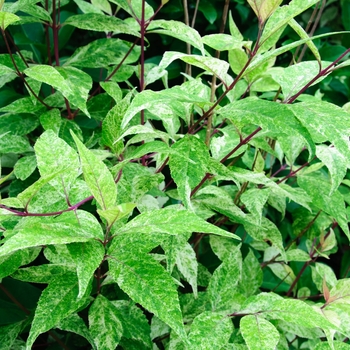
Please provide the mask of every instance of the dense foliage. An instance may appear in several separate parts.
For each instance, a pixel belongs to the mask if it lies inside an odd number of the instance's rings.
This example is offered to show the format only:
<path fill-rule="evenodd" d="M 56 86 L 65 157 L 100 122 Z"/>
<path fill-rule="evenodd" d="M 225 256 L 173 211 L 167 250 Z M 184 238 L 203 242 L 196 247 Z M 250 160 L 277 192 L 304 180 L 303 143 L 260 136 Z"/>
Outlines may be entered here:
<path fill-rule="evenodd" d="M 226 0 L 222 1 L 158 0 L 19 0 L 0 4 L 1 49 L 0 60 L 0 140 L 1 170 L 0 231 L 0 349 L 156 349 L 191 350 L 350 349 L 350 251 L 349 247 L 350 161 L 350 94 L 349 25 L 350 1 L 300 0 Z"/>

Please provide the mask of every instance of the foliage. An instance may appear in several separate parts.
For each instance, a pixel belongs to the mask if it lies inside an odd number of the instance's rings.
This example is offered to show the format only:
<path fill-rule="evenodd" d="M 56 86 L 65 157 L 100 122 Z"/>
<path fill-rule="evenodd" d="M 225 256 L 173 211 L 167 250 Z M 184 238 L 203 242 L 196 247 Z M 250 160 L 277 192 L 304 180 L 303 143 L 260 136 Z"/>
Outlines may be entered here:
<path fill-rule="evenodd" d="M 252 349 L 348 349 L 350 336 L 349 265 L 350 144 L 349 85 L 349 1 L 290 0 L 240 0 L 210 1 L 80 0 L 43 1 L 19 0 L 0 4 L 0 24 L 3 40 L 0 58 L 0 150 L 1 156 L 0 245 L 0 349 L 30 349 L 36 347 L 51 349 Z"/>

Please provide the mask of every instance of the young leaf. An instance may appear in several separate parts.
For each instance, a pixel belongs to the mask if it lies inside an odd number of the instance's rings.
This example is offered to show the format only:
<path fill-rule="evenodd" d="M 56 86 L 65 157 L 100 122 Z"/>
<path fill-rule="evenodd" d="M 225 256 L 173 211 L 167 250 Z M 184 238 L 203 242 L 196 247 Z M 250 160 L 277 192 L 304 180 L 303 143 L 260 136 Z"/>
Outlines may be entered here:
<path fill-rule="evenodd" d="M 177 293 L 174 282 L 168 273 L 152 257 L 141 254 L 135 255 L 133 251 L 123 250 L 117 250 L 109 259 L 110 273 L 114 280 L 119 284 L 120 288 L 132 298 L 134 302 L 140 304 L 158 317 L 170 326 L 181 338 L 186 339 L 186 335 L 183 324 Z"/>
<path fill-rule="evenodd" d="M 171 175 L 178 187 L 178 192 L 184 204 L 188 208 L 192 208 L 190 197 L 191 197 L 191 191 L 201 180 L 205 176 L 209 159 L 209 154 L 204 144 L 194 136 L 186 136 L 175 143 L 171 148 L 179 153 L 170 155 L 169 164 Z"/>
<path fill-rule="evenodd" d="M 165 209 L 155 210 L 151 212 L 146 212 L 139 215 L 123 227 L 120 229 L 120 233 L 165 233 L 171 235 L 177 235 L 186 232 L 193 232 L 212 233 L 217 235 L 236 239 L 240 240 L 240 238 L 234 234 L 228 232 L 208 223 L 193 213 L 187 210 L 179 210 L 171 208 L 169 209 Z"/>
<path fill-rule="evenodd" d="M 33 173 L 37 166 L 36 157 L 34 156 L 27 156 L 20 158 L 16 163 L 14 167 L 14 173 L 16 177 L 23 181 L 26 179 Z"/>
<path fill-rule="evenodd" d="M 35 65 L 35 66 L 28 68 L 24 71 L 25 74 L 34 79 L 47 84 L 60 91 L 67 99 L 67 100 L 80 109 L 89 117 L 89 113 L 86 107 L 86 103 L 89 91 L 92 86 L 92 78 L 86 73 L 73 67 L 54 67 L 47 65 Z"/>
<path fill-rule="evenodd" d="M 267 320 L 263 318 L 256 315 L 248 315 L 243 317 L 240 321 L 240 328 L 244 339 L 247 345 L 249 350 L 266 350 L 275 349 L 280 337 L 279 333 L 273 324 Z"/>
<path fill-rule="evenodd" d="M 26 349 L 30 350 L 38 335 L 47 331 L 56 326 L 57 323 L 74 312 L 86 303 L 85 297 L 78 299 L 78 281 L 76 275 L 72 273 L 69 273 L 63 276 L 59 276 L 50 283 L 42 293 L 37 306 L 27 342 L 26 345 Z"/>
<path fill-rule="evenodd" d="M 114 206 L 116 202 L 117 194 L 117 189 L 112 175 L 105 164 L 93 153 L 84 146 L 84 145 L 77 137 L 73 132 L 72 135 L 77 146 L 81 160 L 84 177 L 89 187 L 92 194 L 96 200 L 99 204 L 104 210 Z"/>
<path fill-rule="evenodd" d="M 115 349 L 119 343 L 123 333 L 123 329 L 121 321 L 119 319 L 116 307 L 106 298 L 100 294 L 99 294 L 92 304 L 89 310 L 89 326 L 90 332 L 94 340 L 97 349 Z"/>
<path fill-rule="evenodd" d="M 20 20 L 20 17 L 12 13 L 0 11 L 0 26 L 3 31 L 10 25 Z"/>
<path fill-rule="evenodd" d="M 241 201 L 252 214 L 255 218 L 259 226 L 261 224 L 263 209 L 269 197 L 270 193 L 270 188 L 262 189 L 253 188 L 246 191 L 241 195 Z"/>
<path fill-rule="evenodd" d="M 199 348 L 203 350 L 222 349 L 228 342 L 230 338 L 233 328 L 232 322 L 230 318 L 221 314 L 208 311 L 206 311 L 197 316 L 193 321 L 189 335 L 188 339 L 189 343 L 188 350 L 195 350 Z"/>
<path fill-rule="evenodd" d="M 259 23 L 264 24 L 265 22 L 273 13 L 278 7 L 281 4 L 282 0 L 272 0 L 268 1 L 264 0 L 248 0 L 249 5 L 250 5 L 257 16 L 259 21 Z"/>

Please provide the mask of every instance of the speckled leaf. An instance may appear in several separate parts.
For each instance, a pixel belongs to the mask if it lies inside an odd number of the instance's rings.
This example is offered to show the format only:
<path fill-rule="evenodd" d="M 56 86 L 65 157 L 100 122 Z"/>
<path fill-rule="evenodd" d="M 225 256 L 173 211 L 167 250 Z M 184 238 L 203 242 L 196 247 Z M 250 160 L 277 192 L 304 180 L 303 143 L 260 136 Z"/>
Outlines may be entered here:
<path fill-rule="evenodd" d="M 192 208 L 191 200 L 190 199 L 192 190 L 202 179 L 205 175 L 207 170 L 207 165 L 209 161 L 209 156 L 208 151 L 204 143 L 195 137 L 187 135 L 185 137 L 175 143 L 171 148 L 179 153 L 170 155 L 169 164 L 171 175 L 177 186 L 179 195 L 184 205 L 188 208 Z"/>
<path fill-rule="evenodd" d="M 284 134 L 291 135 L 300 134 L 307 143 L 311 159 L 315 154 L 315 146 L 306 126 L 303 125 L 288 108 L 286 105 L 273 102 L 249 98 L 247 98 L 242 100 L 234 102 L 220 109 L 219 112 L 222 116 L 227 118 L 234 123 L 245 123 L 242 125 L 253 124 L 259 126 L 266 132 L 272 132 L 278 135 Z"/>
<path fill-rule="evenodd" d="M 112 175 L 105 164 L 92 152 L 84 146 L 84 144 L 72 133 L 75 142 L 78 148 L 83 170 L 84 178 L 89 187 L 92 194 L 98 203 L 103 209 L 107 209 L 114 206 L 116 201 L 117 195 L 117 189 Z"/>
<path fill-rule="evenodd" d="M 14 173 L 16 177 L 23 181 L 26 179 L 33 173 L 37 166 L 36 157 L 34 156 L 27 156 L 20 158 L 16 163 L 14 167 Z"/>
<path fill-rule="evenodd" d="M 330 195 L 335 192 L 345 177 L 347 169 L 349 162 L 345 158 L 335 147 L 331 147 L 324 145 L 317 145 L 316 148 L 316 153 L 317 157 L 321 160 L 328 169 L 331 179 L 331 184 Z"/>
<path fill-rule="evenodd" d="M 64 25 L 70 25 L 80 29 L 102 32 L 114 32 L 114 34 L 120 33 L 132 35 L 137 36 L 141 35 L 129 25 L 122 20 L 116 17 L 98 13 L 86 13 L 72 16 L 67 19 L 64 23 Z"/>
<path fill-rule="evenodd" d="M 347 279 L 342 279 L 337 281 L 335 285 L 330 291 L 330 296 L 332 299 L 332 304 L 342 304 L 346 303 L 349 304 L 350 298 L 349 292 L 350 284 L 350 278 L 345 278 Z"/>
<path fill-rule="evenodd" d="M 241 279 L 242 263 L 242 258 L 241 253 L 239 247 L 237 247 L 228 254 L 225 259 L 219 267 L 215 270 L 209 283 L 207 291 L 210 303 L 211 303 L 212 311 L 221 311 L 230 312 L 233 304 L 232 298 L 234 294 L 235 288 Z"/>
<path fill-rule="evenodd" d="M 348 226 L 348 222 L 346 210 L 344 200 L 341 194 L 337 191 L 336 191 L 330 195 L 331 191 L 331 187 L 330 183 L 326 181 L 323 177 L 317 176 L 313 174 L 307 175 L 298 175 L 298 182 L 299 186 L 305 190 L 308 194 L 312 200 L 313 205 L 322 210 L 323 210 L 337 221 L 339 225 L 348 237 L 350 238 L 350 234 Z"/>
<path fill-rule="evenodd" d="M 261 224 L 262 214 L 264 206 L 268 200 L 269 196 L 271 190 L 269 188 L 263 189 L 252 188 L 242 194 L 241 199 L 242 202 L 255 218 L 259 226 Z"/>
<path fill-rule="evenodd" d="M 99 267 L 103 260 L 105 254 L 105 250 L 103 246 L 99 241 L 95 240 L 91 240 L 86 242 L 68 244 L 67 247 L 75 264 L 79 283 L 79 293 L 78 298 L 81 298 L 85 293 L 93 277 L 95 270 Z"/>
<path fill-rule="evenodd" d="M 58 132 L 59 134 L 60 127 L 62 120 L 61 115 L 59 109 L 55 108 L 52 109 L 47 111 L 40 115 L 40 122 L 44 130 L 53 130 L 57 136 Z"/>
<path fill-rule="evenodd" d="M 15 135 L 24 136 L 36 129 L 39 124 L 38 116 L 27 113 L 23 115 L 19 114 L 15 114 L 12 112 L 5 114 L 1 115 L 0 120 L 0 134 L 8 132 Z"/>
<path fill-rule="evenodd" d="M 115 143 L 119 141 L 123 138 L 129 135 L 142 135 L 143 140 L 145 138 L 150 138 L 154 139 L 156 138 L 167 141 L 169 140 L 169 135 L 165 132 L 160 131 L 151 127 L 148 123 L 144 125 L 137 125 L 126 128 L 128 129 L 122 133 L 119 138 L 115 140 Z M 129 145 L 131 140 L 126 144 Z"/>
<path fill-rule="evenodd" d="M 308 39 L 309 37 L 308 33 L 307 33 L 301 25 L 294 19 L 293 19 L 288 22 L 288 23 L 300 37 L 302 39 Z M 306 44 L 315 57 L 318 62 L 321 62 L 321 57 L 319 52 L 316 46 L 313 42 L 314 41 L 308 41 Z"/>
<path fill-rule="evenodd" d="M 203 43 L 216 50 L 222 51 L 227 50 L 231 50 L 235 48 L 241 48 L 243 43 L 243 41 L 242 40 L 238 40 L 231 35 L 225 34 L 210 34 L 202 37 Z"/>
<path fill-rule="evenodd" d="M 47 176 L 53 172 L 59 172 L 60 174 L 49 182 L 50 184 L 57 189 L 64 195 L 68 195 L 71 187 L 80 172 L 80 165 L 79 158 L 76 151 L 72 148 L 64 141 L 56 135 L 54 131 L 50 130 L 43 132 L 36 142 L 34 147 L 36 155 L 38 168 L 40 173 L 43 177 Z"/>
<path fill-rule="evenodd" d="M 257 226 L 257 225 L 248 223 L 244 224 L 244 226 L 250 236 L 252 236 L 255 240 L 269 242 L 279 250 L 284 260 L 285 258 L 285 253 L 283 243 L 282 236 L 275 224 L 266 218 L 262 217 L 261 225 Z"/>
<path fill-rule="evenodd" d="M 234 234 L 230 233 L 219 228 L 218 227 L 208 223 L 190 211 L 170 208 L 171 209 L 161 209 L 150 212 L 146 212 L 137 216 L 122 228 L 120 229 L 120 233 L 164 233 L 172 235 L 177 235 L 186 232 L 194 232 L 211 233 L 240 240 L 240 238 Z"/>
<path fill-rule="evenodd" d="M 29 143 L 27 139 L 21 136 L 9 134 L 5 134 L 7 135 L 1 135 L 0 138 L 0 153 L 21 153 L 21 154 L 32 151 L 32 148 Z"/>
<path fill-rule="evenodd" d="M 183 41 L 191 45 L 201 51 L 204 56 L 204 49 L 201 37 L 198 32 L 194 29 L 190 27 L 179 21 L 167 20 L 153 20 L 149 26 L 148 25 L 148 30 L 153 33 L 157 33 L 165 35 L 168 35 Z M 156 29 L 160 27 L 162 29 Z"/>
<path fill-rule="evenodd" d="M 238 242 L 235 240 L 230 239 L 226 237 L 222 237 L 214 235 L 210 235 L 209 240 L 210 246 L 214 254 L 222 261 L 227 260 L 231 253 L 236 250 L 238 245 L 240 246 L 240 242 Z"/>
<path fill-rule="evenodd" d="M 0 26 L 2 30 L 4 30 L 10 25 L 20 20 L 20 17 L 12 13 L 1 11 L 0 14 Z"/>
<path fill-rule="evenodd" d="M 97 211 L 100 216 L 107 220 L 108 225 L 112 226 L 114 223 L 132 212 L 135 207 L 135 203 L 123 203 L 123 204 L 104 210 L 102 210 L 98 209 Z"/>
<path fill-rule="evenodd" d="M 119 319 L 121 321 L 123 328 L 123 338 L 136 341 L 141 343 L 141 349 L 152 349 L 152 344 L 150 334 L 151 329 L 146 316 L 140 308 L 128 300 L 111 301 L 117 310 Z"/>
<path fill-rule="evenodd" d="M 84 299 L 78 299 L 78 281 L 75 274 L 70 273 L 62 276 L 59 276 L 50 283 L 42 293 L 37 306 L 27 342 L 26 345 L 26 349 L 28 350 L 32 349 L 32 346 L 38 335 L 47 331 L 56 326 L 57 323 L 68 316 L 85 304 L 86 300 Z"/>
<path fill-rule="evenodd" d="M 280 84 L 285 101 L 299 91 L 320 72 L 320 63 L 316 61 L 304 61 L 306 62 L 301 62 L 282 69 L 283 70 L 273 71 L 272 69 L 271 76 L 276 82 Z M 322 69 L 328 66 L 331 62 L 322 62 Z M 324 75 L 322 78 L 317 80 L 315 84 L 324 79 L 328 75 Z"/>
<path fill-rule="evenodd" d="M 15 349 L 13 346 L 15 342 L 15 341 L 22 330 L 25 326 L 26 321 L 20 321 L 22 322 L 18 322 L 7 325 L 4 325 L 0 326 L 0 350 L 4 350 Z"/>
<path fill-rule="evenodd" d="M 333 342 L 334 350 L 348 350 L 350 349 L 350 345 L 341 341 L 335 341 Z M 331 349 L 329 343 L 327 342 L 320 342 L 312 349 L 315 350 L 329 350 Z"/>
<path fill-rule="evenodd" d="M 289 2 L 289 4 L 281 7 L 276 10 L 271 16 L 268 20 L 265 26 L 260 42 L 263 44 L 261 50 L 267 51 L 269 49 L 275 44 L 287 23 L 299 14 L 303 12 L 313 5 L 319 1 L 317 0 L 293 0 Z"/>
<path fill-rule="evenodd" d="M 193 321 L 189 335 L 188 339 L 189 343 L 188 350 L 196 350 L 200 348 L 202 350 L 207 350 L 220 349 L 227 344 L 233 331 L 233 325 L 231 319 L 227 316 L 220 314 L 207 311 L 197 316 Z"/>
<path fill-rule="evenodd" d="M 103 233 L 100 225 L 92 214 L 80 210 L 75 213 L 71 212 L 64 213 L 57 217 L 29 217 L 22 219 L 16 227 L 17 233 L 7 239 L 0 249 L 0 257 L 19 250 L 31 247 L 54 244 L 64 244 L 76 242 L 86 242 L 92 239 L 97 238 L 103 239 Z"/>
<path fill-rule="evenodd" d="M 186 281 L 188 281 L 192 288 L 194 294 L 197 298 L 197 277 L 198 265 L 196 255 L 191 245 L 187 242 L 188 238 L 187 235 L 173 235 L 165 239 L 161 246 L 165 252 L 167 263 L 167 269 L 170 274 L 172 273 L 175 264 L 180 272 L 184 277 Z"/>
<path fill-rule="evenodd" d="M 86 103 L 89 91 L 92 86 L 92 78 L 86 73 L 73 67 L 54 67 L 46 65 L 36 65 L 24 70 L 25 74 L 34 79 L 47 84 L 60 91 L 68 101 L 80 109 L 89 117 L 89 114 L 86 107 Z"/>
<path fill-rule="evenodd" d="M 71 314 L 71 315 L 65 318 L 58 323 L 55 328 L 74 333 L 79 335 L 83 337 L 87 340 L 88 340 L 93 350 L 98 350 L 95 345 L 92 337 L 85 323 L 82 318 L 77 315 L 79 314 Z"/>
<path fill-rule="evenodd" d="M 110 273 L 119 285 L 121 289 L 131 297 L 135 303 L 139 303 L 166 323 L 178 334 L 185 339 L 186 335 L 184 327 L 176 289 L 174 282 L 169 274 L 165 271 L 163 267 L 150 256 L 141 254 L 137 254 L 133 251 L 125 249 L 123 250 L 118 250 L 109 258 L 110 264 Z"/>
<path fill-rule="evenodd" d="M 248 253 L 243 262 L 242 271 L 242 277 L 241 281 L 239 285 L 239 290 L 244 296 L 248 297 L 256 293 L 259 289 L 263 281 L 263 271 L 258 260 L 255 255 L 251 248 Z"/>
<path fill-rule="evenodd" d="M 119 343 L 123 333 L 123 329 L 122 324 L 118 317 L 117 310 L 113 304 L 106 298 L 101 294 L 99 294 L 92 304 L 89 310 L 89 327 L 91 335 L 93 338 L 97 349 L 115 349 Z"/>
<path fill-rule="evenodd" d="M 139 57 L 140 53 L 140 49 L 137 45 L 125 59 L 125 57 L 132 45 L 133 44 L 119 39 L 111 38 L 106 38 L 102 39 L 97 39 L 85 46 L 79 47 L 67 61 L 66 61 L 64 66 L 71 66 L 89 68 L 102 68 L 118 64 L 124 59 L 123 64 L 135 63 Z M 118 18 L 113 17 L 114 19 Z"/>
<path fill-rule="evenodd" d="M 42 283 L 49 284 L 53 280 L 59 276 L 61 276 L 71 272 L 74 273 L 74 266 L 70 266 L 59 264 L 43 264 L 41 265 L 28 267 L 19 269 L 10 276 L 21 281 L 35 283 Z"/>
<path fill-rule="evenodd" d="M 12 254 L 0 257 L 0 280 L 16 271 L 20 266 L 28 264 L 34 260 L 36 259 L 40 252 L 40 249 L 32 249 L 30 250 L 20 250 L 13 253 Z"/>
<path fill-rule="evenodd" d="M 160 91 L 145 90 L 137 94 L 130 105 L 130 106 L 125 113 L 122 123 L 122 128 L 125 129 L 128 124 L 135 115 L 142 110 L 147 109 L 154 106 L 156 107 L 160 104 L 169 104 L 174 111 L 178 111 L 176 109 L 181 102 L 195 103 L 207 105 L 209 104 L 206 98 L 203 97 L 192 92 L 185 91 L 179 87 L 173 87 L 173 88 Z M 168 53 L 166 52 L 164 56 Z"/>
<path fill-rule="evenodd" d="M 305 102 L 289 105 L 288 106 L 294 113 L 295 115 L 300 121 L 309 131 L 313 139 L 317 143 L 328 141 L 332 142 L 339 152 L 346 158 L 347 162 L 350 162 L 350 144 L 347 135 L 350 130 L 349 114 L 341 108 L 333 104 L 322 101 L 313 102 Z"/>
<path fill-rule="evenodd" d="M 119 85 L 116 82 L 112 81 L 107 81 L 103 82 L 100 82 L 100 86 L 117 102 L 121 101 L 123 97 L 123 92 Z"/>
<path fill-rule="evenodd" d="M 279 333 L 273 324 L 267 320 L 261 317 L 254 315 L 248 315 L 243 317 L 240 321 L 240 328 L 243 337 L 247 345 L 249 350 L 268 350 L 275 349 L 280 337 Z"/>

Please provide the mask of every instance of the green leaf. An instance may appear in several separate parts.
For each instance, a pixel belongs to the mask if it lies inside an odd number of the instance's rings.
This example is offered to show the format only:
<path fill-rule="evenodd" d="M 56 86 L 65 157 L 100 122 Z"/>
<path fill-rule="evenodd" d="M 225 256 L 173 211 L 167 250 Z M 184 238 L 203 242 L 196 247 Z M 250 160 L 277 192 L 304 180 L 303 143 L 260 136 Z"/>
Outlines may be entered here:
<path fill-rule="evenodd" d="M 77 299 L 78 293 L 78 281 L 75 274 L 70 273 L 63 276 L 59 276 L 51 282 L 48 286 L 42 293 L 37 306 L 25 349 L 30 350 L 38 335 L 47 331 L 56 326 L 57 323 L 74 312 L 86 303 L 85 298 L 81 299 Z"/>
<path fill-rule="evenodd" d="M 340 341 L 335 341 L 333 342 L 334 350 L 348 350 L 350 349 L 350 345 Z M 328 342 L 320 342 L 312 349 L 315 350 L 329 350 L 330 348 L 330 346 Z"/>
<path fill-rule="evenodd" d="M 121 321 L 119 319 L 116 307 L 106 298 L 100 294 L 99 294 L 92 304 L 89 310 L 89 326 L 90 332 L 94 340 L 97 349 L 115 349 L 119 343 L 123 333 L 123 329 Z"/>
<path fill-rule="evenodd" d="M 241 279 L 242 263 L 242 258 L 239 246 L 234 248 L 229 255 L 225 257 L 225 259 L 219 267 L 215 270 L 208 287 L 207 291 L 210 303 L 211 303 L 212 311 L 222 311 L 226 313 L 234 312 L 235 305 L 234 300 L 235 288 Z"/>
<path fill-rule="evenodd" d="M 71 314 L 71 315 L 65 318 L 58 323 L 55 327 L 56 328 L 60 329 L 65 331 L 72 332 L 81 336 L 88 340 L 93 349 L 93 350 L 97 350 L 92 337 L 82 318 L 80 317 L 76 314 Z"/>
<path fill-rule="evenodd" d="M 299 122 L 294 113 L 290 113 L 288 106 L 279 103 L 249 98 L 243 99 L 245 100 L 236 101 L 222 108 L 218 111 L 222 116 L 227 118 L 235 124 L 240 123 L 246 125 L 250 123 L 261 127 L 263 131 L 275 133 L 277 135 L 285 134 L 286 135 L 292 135 L 299 134 L 307 143 L 310 154 L 310 159 L 315 155 L 315 145 L 309 133 L 308 128 L 303 122 Z"/>
<path fill-rule="evenodd" d="M 110 273 L 119 285 L 121 289 L 131 297 L 135 303 L 139 303 L 166 323 L 182 338 L 186 340 L 186 335 L 183 324 L 177 293 L 174 282 L 168 273 L 152 257 L 141 254 L 135 255 L 134 252 L 124 248 L 119 250 L 109 258 Z"/>
<path fill-rule="evenodd" d="M 41 134 L 40 138 L 36 142 L 34 148 L 36 155 L 38 168 L 42 177 L 47 176 L 53 172 L 57 172 L 60 174 L 51 180 L 49 183 L 67 197 L 73 184 L 79 174 L 80 166 L 79 159 L 76 151 L 72 148 L 64 141 L 56 135 L 54 131 L 48 130 Z"/>
<path fill-rule="evenodd" d="M 123 64 L 135 63 L 139 57 L 140 53 L 140 49 L 137 45 L 125 59 L 125 57 L 132 45 L 131 43 L 119 39 L 109 38 L 110 39 L 98 39 L 85 46 L 79 47 L 65 63 L 64 66 L 72 66 L 90 68 L 98 68 L 107 67 L 110 65 L 118 65 L 123 59 Z"/>
<path fill-rule="evenodd" d="M 187 43 L 196 48 L 204 55 L 204 49 L 201 37 L 197 31 L 189 26 L 188 26 L 183 23 L 178 21 L 168 20 L 153 20 L 150 24 L 147 29 L 152 33 L 157 33 L 170 36 L 178 39 Z"/>
<path fill-rule="evenodd" d="M 25 74 L 34 79 L 45 83 L 60 91 L 68 101 L 80 109 L 89 117 L 89 114 L 86 107 L 86 103 L 88 96 L 88 94 L 92 86 L 92 80 L 90 76 L 82 71 L 73 67 L 54 67 L 46 65 L 35 65 L 35 66 L 28 68 L 24 71 Z"/>
<path fill-rule="evenodd" d="M 20 20 L 20 17 L 12 13 L 0 11 L 0 26 L 2 30 L 4 30 L 10 25 Z"/>
<path fill-rule="evenodd" d="M 308 194 L 312 200 L 313 205 L 320 209 L 324 211 L 335 219 L 338 223 L 349 239 L 350 239 L 350 234 L 348 226 L 348 222 L 346 210 L 344 200 L 342 196 L 338 191 L 334 192 L 330 195 L 331 191 L 331 185 L 322 176 L 317 176 L 313 173 L 308 175 L 302 175 L 302 174 L 298 176 L 298 182 L 299 186 L 305 190 Z"/>
<path fill-rule="evenodd" d="M 20 158 L 16 163 L 14 167 L 14 173 L 16 177 L 23 181 L 26 179 L 33 173 L 37 166 L 36 157 L 34 156 L 27 156 Z"/>
<path fill-rule="evenodd" d="M 64 23 L 64 25 L 70 25 L 80 29 L 102 32 L 112 32 L 116 34 L 120 33 L 127 34 L 139 37 L 140 35 L 137 31 L 132 29 L 132 27 L 119 18 L 98 13 L 86 13 L 72 16 L 67 19 Z"/>
<path fill-rule="evenodd" d="M 133 209 L 135 208 L 135 204 L 133 203 L 123 203 L 123 204 L 104 210 L 102 210 L 98 209 L 97 211 L 100 216 L 107 220 L 108 225 L 111 226 L 117 221 L 128 215 L 132 213 Z"/>
<path fill-rule="evenodd" d="M 114 206 L 116 202 L 117 194 L 117 189 L 112 175 L 105 164 L 93 153 L 84 146 L 84 145 L 77 137 L 74 133 L 71 133 L 78 148 L 79 153 L 82 165 L 83 172 L 85 180 L 89 187 L 92 194 L 96 200 L 103 209 L 107 209 Z"/>
<path fill-rule="evenodd" d="M 76 242 L 86 242 L 94 238 L 98 238 L 103 239 L 103 233 L 100 225 L 92 214 L 80 210 L 75 213 L 71 212 L 64 213 L 57 217 L 29 217 L 22 220 L 16 228 L 16 234 L 8 238 L 4 244 L 0 247 L 0 257 L 22 249 L 53 244 L 64 244 Z"/>
<path fill-rule="evenodd" d="M 209 161 L 209 155 L 206 147 L 203 142 L 192 136 L 187 135 L 175 143 L 171 148 L 179 153 L 170 155 L 169 164 L 171 175 L 178 188 L 178 192 L 182 201 L 187 208 L 192 208 L 191 199 L 191 191 L 202 179 L 205 175 L 207 170 L 207 165 Z"/>
<path fill-rule="evenodd" d="M 175 263 L 178 269 L 184 277 L 186 281 L 188 281 L 192 288 L 194 296 L 197 297 L 197 275 L 198 265 L 195 252 L 191 246 L 187 241 L 188 238 L 187 235 L 173 235 L 164 240 L 162 244 L 162 248 L 164 249 L 167 261 L 167 269 L 170 274 L 172 273 Z"/>
<path fill-rule="evenodd" d="M 208 223 L 193 213 L 187 210 L 179 210 L 171 208 L 169 209 L 161 209 L 143 213 L 139 215 L 123 227 L 120 229 L 120 233 L 163 233 L 171 235 L 177 235 L 186 232 L 194 232 L 211 233 L 226 237 L 240 239 L 235 235 L 223 230 L 213 225 Z"/>
<path fill-rule="evenodd" d="M 220 349 L 227 344 L 230 338 L 233 328 L 232 322 L 230 318 L 221 314 L 206 311 L 197 316 L 193 321 L 189 335 L 188 339 L 190 343 L 188 347 L 189 350 L 193 350 L 198 349 L 199 345 L 201 350 L 205 350 Z"/>
<path fill-rule="evenodd" d="M 94 275 L 95 270 L 102 264 L 105 253 L 105 249 L 101 243 L 95 240 L 85 242 L 68 244 L 67 247 L 72 259 L 75 264 L 79 283 L 79 291 L 78 298 L 81 298 L 85 293 L 89 286 Z"/>
<path fill-rule="evenodd" d="M 275 349 L 280 337 L 279 333 L 273 324 L 267 320 L 261 317 L 254 315 L 248 315 L 243 317 L 240 321 L 240 328 L 243 337 L 247 345 L 249 350 L 266 350 Z"/>
<path fill-rule="evenodd" d="M 59 133 L 61 122 L 62 121 L 60 111 L 56 108 L 55 108 L 48 111 L 47 111 L 40 115 L 40 122 L 44 129 L 45 130 L 52 130 L 57 134 Z"/>

